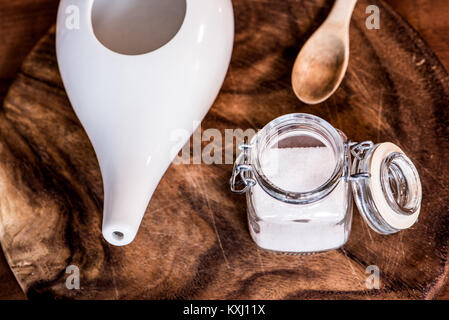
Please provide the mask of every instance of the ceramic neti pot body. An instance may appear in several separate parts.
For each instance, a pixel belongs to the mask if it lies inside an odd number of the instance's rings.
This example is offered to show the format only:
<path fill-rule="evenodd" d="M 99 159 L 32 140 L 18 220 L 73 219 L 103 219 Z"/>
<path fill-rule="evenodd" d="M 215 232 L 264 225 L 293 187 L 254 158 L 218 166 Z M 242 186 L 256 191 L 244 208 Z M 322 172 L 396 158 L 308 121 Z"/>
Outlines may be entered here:
<path fill-rule="evenodd" d="M 95 12 L 100 35 L 102 23 L 107 28 L 108 21 L 120 21 L 121 10 L 130 19 L 129 10 L 137 8 L 138 0 L 121 1 L 79 0 L 62 0 L 59 8 L 57 26 L 57 58 L 64 85 L 71 103 L 92 143 L 100 165 L 104 190 L 103 236 L 110 243 L 116 245 L 128 245 L 135 237 L 147 206 L 160 180 L 178 151 L 188 140 L 195 127 L 203 118 L 215 100 L 226 74 L 232 51 L 234 31 L 234 21 L 231 0 L 184 0 L 184 11 L 179 28 L 166 43 L 148 52 L 139 52 L 139 39 L 131 39 L 119 34 L 110 43 L 105 37 L 104 43 L 110 44 L 116 41 L 116 50 L 100 42 L 92 21 Z M 168 20 L 163 16 L 172 9 L 159 0 L 150 0 L 156 2 L 154 10 L 161 10 L 161 14 L 153 13 L 156 18 Z M 146 37 L 157 37 L 164 29 L 138 34 L 144 44 Z M 182 139 L 172 137 L 177 132 L 186 132 Z M 115 30 L 119 33 L 121 29 L 116 26 Z"/>

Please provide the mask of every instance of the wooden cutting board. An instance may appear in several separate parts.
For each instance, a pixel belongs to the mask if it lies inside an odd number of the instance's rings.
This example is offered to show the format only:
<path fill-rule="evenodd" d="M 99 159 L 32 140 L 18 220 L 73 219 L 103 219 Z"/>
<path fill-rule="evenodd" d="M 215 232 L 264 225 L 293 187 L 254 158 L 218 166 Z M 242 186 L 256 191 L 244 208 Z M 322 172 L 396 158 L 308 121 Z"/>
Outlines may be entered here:
<path fill-rule="evenodd" d="M 99 168 L 91 145 L 68 101 L 57 69 L 54 28 L 41 40 L 27 58 L 0 111 L 0 240 L 9 264 L 23 289 L 29 297 L 90 299 L 95 298 L 125 299 L 196 298 L 290 299 L 307 298 L 434 298 L 445 283 L 448 271 L 449 207 L 449 172 L 446 167 L 449 156 L 449 77 L 435 56 L 416 33 L 396 14 L 380 1 L 359 1 L 351 25 L 351 59 L 347 75 L 340 89 L 326 102 L 317 106 L 306 106 L 296 99 L 290 86 L 290 72 L 299 49 L 329 13 L 330 3 L 324 0 L 283 1 L 271 0 L 235 0 L 236 34 L 232 63 L 221 93 L 203 123 L 202 128 L 232 129 L 260 128 L 274 118 L 287 113 L 304 112 L 320 116 L 342 130 L 353 140 L 393 141 L 408 153 L 420 171 L 423 187 L 423 203 L 420 221 L 412 229 L 390 236 L 377 235 L 365 225 L 355 209 L 351 238 L 343 249 L 309 256 L 288 256 L 262 251 L 251 241 L 247 228 L 245 198 L 229 191 L 228 182 L 232 165 L 172 165 L 161 182 L 150 204 L 136 240 L 131 245 L 119 248 L 108 245 L 101 236 L 103 190 Z M 366 6 L 377 4 L 381 10 L 381 30 L 366 30 Z M 367 290 L 365 269 L 371 265 L 377 265 L 381 272 L 380 290 Z M 66 286 L 66 268 L 69 264 L 79 266 L 81 289 L 69 291 Z"/>

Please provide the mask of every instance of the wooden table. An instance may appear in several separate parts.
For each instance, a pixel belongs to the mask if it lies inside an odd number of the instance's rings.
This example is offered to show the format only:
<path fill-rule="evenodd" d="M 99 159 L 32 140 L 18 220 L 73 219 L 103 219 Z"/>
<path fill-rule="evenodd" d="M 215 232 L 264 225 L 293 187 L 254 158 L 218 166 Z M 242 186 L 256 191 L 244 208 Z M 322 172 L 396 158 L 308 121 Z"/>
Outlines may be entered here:
<path fill-rule="evenodd" d="M 23 59 L 35 43 L 47 30 L 54 22 L 58 0 L 42 0 L 38 2 L 31 0 L 10 0 L 0 2 L 0 105 L 3 100 L 8 88 L 16 73 Z M 446 0 L 389 0 L 390 4 L 406 18 L 412 26 L 420 32 L 424 38 L 437 54 L 447 69 L 449 68 L 449 4 Z M 0 253 L 0 299 L 21 299 L 25 297 L 16 282 L 1 252 Z M 442 293 L 441 298 L 449 298 L 449 287 Z"/>

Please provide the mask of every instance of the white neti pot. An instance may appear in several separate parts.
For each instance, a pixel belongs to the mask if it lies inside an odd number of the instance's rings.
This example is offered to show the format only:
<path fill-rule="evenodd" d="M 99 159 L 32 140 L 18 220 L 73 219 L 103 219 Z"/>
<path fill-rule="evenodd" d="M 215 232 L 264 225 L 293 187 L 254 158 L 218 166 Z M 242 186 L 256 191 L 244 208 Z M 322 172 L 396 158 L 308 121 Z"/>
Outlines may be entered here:
<path fill-rule="evenodd" d="M 147 206 L 160 180 L 178 151 L 189 139 L 188 135 L 180 139 L 173 139 L 173 132 L 194 132 L 193 124 L 201 121 L 215 100 L 225 77 L 231 57 L 234 33 L 234 21 L 231 0 L 61 0 L 58 14 L 56 47 L 59 69 L 70 101 L 93 145 L 100 165 L 104 188 L 103 236 L 111 244 L 120 246 L 131 243 L 136 235 Z"/>

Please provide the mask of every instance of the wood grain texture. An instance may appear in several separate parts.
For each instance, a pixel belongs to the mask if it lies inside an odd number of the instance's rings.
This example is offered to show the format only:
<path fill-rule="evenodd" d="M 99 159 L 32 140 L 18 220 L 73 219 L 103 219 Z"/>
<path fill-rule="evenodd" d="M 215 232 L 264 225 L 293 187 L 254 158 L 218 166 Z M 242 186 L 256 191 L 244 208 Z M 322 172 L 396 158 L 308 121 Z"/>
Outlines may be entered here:
<path fill-rule="evenodd" d="M 10 0 L 6 1 L 0 1 L 0 99 L 3 100 L 7 88 L 8 88 L 25 57 L 43 34 L 48 30 L 54 22 L 58 1 L 52 0 Z"/>
<path fill-rule="evenodd" d="M 445 66 L 447 71 L 449 68 L 449 2 L 446 0 L 388 0 L 389 4 L 399 12 L 422 36 L 435 52 Z"/>
<path fill-rule="evenodd" d="M 235 3 L 237 36 L 232 65 L 222 91 L 203 124 L 203 128 L 259 128 L 275 117 L 290 112 L 307 112 L 319 115 L 347 133 L 354 140 L 394 141 L 412 157 L 421 173 L 424 191 L 423 213 L 419 223 L 411 230 L 387 237 L 371 233 L 356 213 L 350 240 L 344 249 L 323 254 L 301 257 L 278 255 L 258 250 L 250 239 L 246 225 L 244 198 L 230 194 L 227 183 L 232 167 L 223 165 L 172 166 L 163 179 L 152 201 L 136 241 L 126 248 L 109 247 L 101 238 L 102 187 L 99 171 L 92 148 L 65 96 L 55 62 L 53 31 L 42 40 L 25 62 L 16 82 L 12 86 L 0 115 L 0 190 L 4 196 L 0 202 L 0 237 L 8 260 L 22 287 L 30 297 L 71 298 L 433 298 L 444 284 L 447 272 L 448 210 L 447 206 L 449 175 L 441 169 L 449 153 L 447 97 L 449 93 L 447 74 L 432 53 L 412 30 L 397 16 L 381 4 L 385 24 L 380 31 L 367 31 L 364 27 L 366 1 L 362 1 L 356 10 L 351 31 L 352 57 L 347 76 L 342 86 L 328 102 L 316 107 L 303 106 L 295 97 L 290 87 L 290 71 L 297 52 L 306 39 L 325 17 L 329 9 L 324 0 L 275 2 L 243 0 Z M 70 291 L 65 288 L 65 267 L 70 264 L 81 266 L 82 290 Z M 382 272 L 382 290 L 365 290 L 365 266 L 377 264 Z"/>
<path fill-rule="evenodd" d="M 15 300 L 24 299 L 24 294 L 18 285 L 8 265 L 2 252 L 0 252 L 0 300 L 4 300 L 6 299 L 11 300 Z"/>
<path fill-rule="evenodd" d="M 3 105 L 3 101 L 9 87 L 13 81 L 24 59 L 36 43 L 48 30 L 55 21 L 57 7 L 59 0 L 6 0 L 0 1 L 0 105 Z M 23 299 L 26 297 L 19 286 L 4 258 L 3 253 L 0 249 L 0 299 Z"/>

